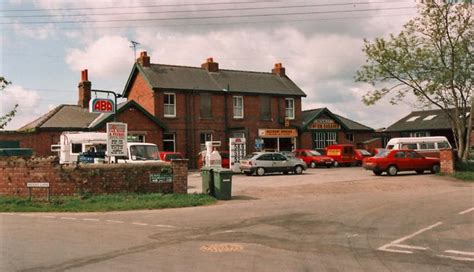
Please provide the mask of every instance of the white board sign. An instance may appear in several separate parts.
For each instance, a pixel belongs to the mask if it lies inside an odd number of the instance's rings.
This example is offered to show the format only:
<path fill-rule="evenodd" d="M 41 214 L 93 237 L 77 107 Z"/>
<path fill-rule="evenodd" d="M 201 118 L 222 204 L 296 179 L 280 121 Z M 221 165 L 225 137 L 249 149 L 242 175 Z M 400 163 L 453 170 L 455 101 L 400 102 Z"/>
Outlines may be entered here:
<path fill-rule="evenodd" d="M 43 182 L 28 182 L 27 185 L 28 188 L 49 188 L 49 183 Z"/>
<path fill-rule="evenodd" d="M 107 154 L 109 157 L 116 156 L 127 156 L 127 123 L 119 123 L 115 122 L 113 123 L 107 123 Z"/>

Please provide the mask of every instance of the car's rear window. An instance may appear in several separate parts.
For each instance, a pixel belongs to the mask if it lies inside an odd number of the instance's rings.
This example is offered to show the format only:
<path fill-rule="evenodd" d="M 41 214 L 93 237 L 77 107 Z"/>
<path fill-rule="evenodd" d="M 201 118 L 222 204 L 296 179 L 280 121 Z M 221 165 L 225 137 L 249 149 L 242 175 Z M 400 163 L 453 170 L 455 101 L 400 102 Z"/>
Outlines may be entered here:
<path fill-rule="evenodd" d="M 243 158 L 248 160 L 251 159 L 255 156 L 259 154 L 256 153 L 252 153 L 248 154 Z"/>
<path fill-rule="evenodd" d="M 307 152 L 309 153 L 309 154 L 313 156 L 321 156 L 321 152 L 320 154 L 319 152 L 314 150 L 311 150 Z"/>
<path fill-rule="evenodd" d="M 363 155 L 366 156 L 371 156 L 371 153 L 366 150 L 362 149 L 357 150 Z"/>

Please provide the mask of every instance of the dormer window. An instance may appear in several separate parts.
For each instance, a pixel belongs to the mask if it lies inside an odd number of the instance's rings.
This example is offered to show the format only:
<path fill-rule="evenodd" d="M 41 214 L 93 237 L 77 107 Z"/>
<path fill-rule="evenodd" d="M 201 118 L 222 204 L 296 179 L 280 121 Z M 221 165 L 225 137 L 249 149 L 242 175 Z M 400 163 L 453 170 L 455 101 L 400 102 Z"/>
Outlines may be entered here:
<path fill-rule="evenodd" d="M 407 121 L 406 119 L 406 122 L 413 122 L 419 118 L 421 117 L 419 116 L 414 116 L 410 117 Z"/>
<path fill-rule="evenodd" d="M 431 120 L 435 118 L 436 117 L 437 117 L 436 113 L 435 115 L 429 115 L 422 120 L 426 121 Z"/>

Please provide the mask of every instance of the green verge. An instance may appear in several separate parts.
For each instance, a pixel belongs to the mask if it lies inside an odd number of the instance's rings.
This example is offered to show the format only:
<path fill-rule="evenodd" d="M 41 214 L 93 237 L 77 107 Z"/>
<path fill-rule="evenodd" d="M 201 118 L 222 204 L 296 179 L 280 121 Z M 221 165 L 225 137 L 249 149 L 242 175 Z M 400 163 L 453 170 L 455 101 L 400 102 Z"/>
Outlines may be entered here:
<path fill-rule="evenodd" d="M 189 207 L 207 205 L 211 205 L 217 200 L 206 194 L 111 194 L 109 195 L 103 195 L 91 196 L 86 198 L 78 196 L 76 197 L 52 197 L 49 204 L 46 199 L 33 198 L 31 201 L 27 198 L 0 196 L 0 212 L 95 212 L 118 211 L 148 209 L 157 209 L 172 208 Z"/>
<path fill-rule="evenodd" d="M 469 182 L 474 182 L 474 164 L 473 162 L 469 162 L 467 163 L 456 163 L 455 168 L 456 170 L 452 177 L 455 177 L 457 179 Z"/>

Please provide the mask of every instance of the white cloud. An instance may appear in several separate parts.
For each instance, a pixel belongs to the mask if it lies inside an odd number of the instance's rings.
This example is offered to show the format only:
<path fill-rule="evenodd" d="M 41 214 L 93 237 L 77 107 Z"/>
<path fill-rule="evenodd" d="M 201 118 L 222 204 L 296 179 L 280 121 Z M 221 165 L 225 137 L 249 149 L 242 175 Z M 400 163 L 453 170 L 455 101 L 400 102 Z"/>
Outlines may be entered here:
<path fill-rule="evenodd" d="M 15 31 L 20 34 L 33 39 L 42 40 L 52 37 L 56 35 L 56 30 L 54 25 L 52 24 L 46 24 L 46 25 L 30 27 L 30 26 L 19 23 L 15 23 L 14 26 Z"/>
<path fill-rule="evenodd" d="M 15 116 L 9 124 L 8 123 L 7 129 L 16 129 L 32 121 L 40 116 L 40 115 L 45 113 L 43 107 L 39 107 L 40 103 L 40 96 L 38 92 L 34 90 L 25 89 L 21 86 L 16 85 L 8 85 L 4 90 L 0 92 L 0 116 L 3 116 L 14 108 L 15 105 L 18 104 L 17 112 Z"/>
<path fill-rule="evenodd" d="M 114 76 L 118 74 L 122 75 L 127 73 L 133 63 L 133 55 L 131 50 L 129 47 L 129 42 L 126 38 L 118 36 L 103 36 L 92 43 L 83 49 L 76 48 L 68 50 L 66 58 L 66 62 L 73 71 L 79 71 L 87 68 L 93 76 L 104 78 Z"/>

